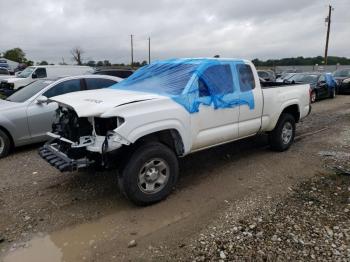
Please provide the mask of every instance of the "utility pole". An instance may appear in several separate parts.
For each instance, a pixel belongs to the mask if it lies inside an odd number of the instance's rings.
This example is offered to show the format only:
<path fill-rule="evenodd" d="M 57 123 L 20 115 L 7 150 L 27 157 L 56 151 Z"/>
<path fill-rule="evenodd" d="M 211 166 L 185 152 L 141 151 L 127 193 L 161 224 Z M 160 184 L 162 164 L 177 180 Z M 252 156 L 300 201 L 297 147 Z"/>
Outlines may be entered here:
<path fill-rule="evenodd" d="M 133 47 L 133 36 L 131 33 L 131 69 L 133 66 L 134 62 Z"/>
<path fill-rule="evenodd" d="M 151 40 L 149 36 L 148 41 L 148 61 L 150 65 L 151 62 Z"/>
<path fill-rule="evenodd" d="M 334 10 L 330 4 L 329 7 L 329 12 L 328 16 L 325 21 L 326 21 L 328 25 L 327 32 L 326 42 L 325 51 L 325 65 L 327 65 L 328 61 L 328 51 L 329 37 L 330 33 L 331 17 L 332 11 Z"/>

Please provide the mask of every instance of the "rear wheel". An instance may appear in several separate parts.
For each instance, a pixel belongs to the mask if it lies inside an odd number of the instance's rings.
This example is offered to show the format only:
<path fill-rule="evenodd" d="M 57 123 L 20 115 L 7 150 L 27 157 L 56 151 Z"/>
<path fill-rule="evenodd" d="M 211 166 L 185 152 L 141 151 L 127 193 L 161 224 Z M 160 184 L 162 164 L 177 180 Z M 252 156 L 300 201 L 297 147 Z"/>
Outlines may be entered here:
<path fill-rule="evenodd" d="M 177 181 L 178 175 L 178 161 L 176 156 L 173 151 L 163 144 L 156 142 L 150 142 L 141 146 L 132 154 L 118 178 L 119 187 L 124 195 L 134 203 L 137 205 L 149 205 L 160 201 L 167 197 L 171 192 Z"/>
<path fill-rule="evenodd" d="M 11 147 L 11 143 L 10 139 L 6 133 L 1 130 L 0 131 L 0 158 L 2 158 L 8 155 L 10 151 Z"/>
<path fill-rule="evenodd" d="M 288 149 L 290 147 L 294 140 L 295 134 L 295 119 L 292 115 L 287 113 L 283 113 L 280 117 L 277 124 L 275 128 L 269 135 L 269 141 L 271 148 L 272 149 L 276 151 L 284 151 Z"/>
<path fill-rule="evenodd" d="M 315 103 L 316 101 L 316 92 L 314 91 L 312 91 L 310 95 L 310 97 L 311 103 Z"/>

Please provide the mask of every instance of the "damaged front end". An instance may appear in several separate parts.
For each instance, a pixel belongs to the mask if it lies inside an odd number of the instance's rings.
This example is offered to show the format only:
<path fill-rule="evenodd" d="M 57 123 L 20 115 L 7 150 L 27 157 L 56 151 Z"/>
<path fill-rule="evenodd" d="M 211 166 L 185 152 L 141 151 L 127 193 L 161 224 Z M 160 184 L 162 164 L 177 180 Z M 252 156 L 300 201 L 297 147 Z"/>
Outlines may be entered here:
<path fill-rule="evenodd" d="M 124 123 L 124 119 L 120 117 L 101 118 L 99 117 L 79 117 L 73 109 L 60 105 L 56 112 L 56 120 L 52 127 L 52 132 L 47 133 L 52 139 L 39 149 L 39 153 L 42 158 L 62 172 L 70 172 L 95 164 L 102 166 L 108 166 L 108 160 L 107 156 L 123 146 L 130 143 L 119 135 L 114 130 Z"/>

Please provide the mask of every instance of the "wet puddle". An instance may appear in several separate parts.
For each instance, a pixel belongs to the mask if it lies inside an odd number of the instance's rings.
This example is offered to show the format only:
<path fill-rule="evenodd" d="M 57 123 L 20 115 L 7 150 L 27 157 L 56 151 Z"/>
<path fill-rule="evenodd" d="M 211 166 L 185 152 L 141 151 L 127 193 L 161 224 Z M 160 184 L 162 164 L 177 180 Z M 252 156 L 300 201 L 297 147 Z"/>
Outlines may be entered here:
<path fill-rule="evenodd" d="M 22 248 L 10 253 L 4 258 L 4 262 L 19 262 L 23 261 L 30 262 L 48 262 L 46 261 L 55 262 L 62 262 L 62 253 L 60 249 L 52 242 L 49 236 L 41 237 L 41 238 L 37 237 L 33 239 L 28 243 L 30 247 L 26 248 Z"/>
<path fill-rule="evenodd" d="M 149 234 L 162 228 L 178 221 L 188 216 L 190 214 L 186 212 L 171 217 L 163 218 L 161 222 L 157 219 L 142 220 L 138 221 L 129 217 L 128 222 L 125 221 L 125 217 L 119 213 L 117 217 L 115 214 L 102 218 L 96 222 L 83 224 L 47 235 L 36 236 L 31 240 L 20 247 L 12 251 L 10 250 L 3 259 L 4 262 L 54 262 L 87 261 L 98 249 L 99 244 L 110 242 L 119 247 L 126 248 L 129 241 Z"/>

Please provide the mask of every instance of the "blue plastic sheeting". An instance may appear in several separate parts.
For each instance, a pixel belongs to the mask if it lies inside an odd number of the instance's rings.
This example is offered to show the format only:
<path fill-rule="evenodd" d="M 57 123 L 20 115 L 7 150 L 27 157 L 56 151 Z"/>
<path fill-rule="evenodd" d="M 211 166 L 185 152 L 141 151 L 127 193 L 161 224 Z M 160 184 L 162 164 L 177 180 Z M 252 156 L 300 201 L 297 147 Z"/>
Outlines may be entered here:
<path fill-rule="evenodd" d="M 254 78 L 250 66 L 239 60 L 199 59 L 172 59 L 153 63 L 139 69 L 135 73 L 125 80 L 112 86 L 111 88 L 144 92 L 153 93 L 169 97 L 181 105 L 190 113 L 198 112 L 201 104 L 208 106 L 212 106 L 216 109 L 225 108 L 232 108 L 241 105 L 248 105 L 250 109 L 254 109 L 254 97 L 252 91 L 255 85 Z"/>
<path fill-rule="evenodd" d="M 327 85 L 329 89 L 337 88 L 336 87 L 337 84 L 336 81 L 331 73 L 326 73 L 325 76 Z"/>

